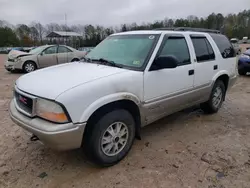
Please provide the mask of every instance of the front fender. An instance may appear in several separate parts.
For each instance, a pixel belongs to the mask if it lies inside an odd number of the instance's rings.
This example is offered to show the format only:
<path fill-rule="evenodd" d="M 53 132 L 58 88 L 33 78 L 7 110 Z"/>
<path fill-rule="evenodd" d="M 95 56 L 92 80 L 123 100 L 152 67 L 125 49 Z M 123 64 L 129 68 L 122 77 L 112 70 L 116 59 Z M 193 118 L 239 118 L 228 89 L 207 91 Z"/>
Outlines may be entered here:
<path fill-rule="evenodd" d="M 125 92 L 119 92 L 121 93 L 117 93 L 105 96 L 100 98 L 88 106 L 87 109 L 85 109 L 80 119 L 80 122 L 87 122 L 91 115 L 97 110 L 101 107 L 105 105 L 116 101 L 123 100 L 128 100 L 132 101 L 139 106 L 141 102 L 137 96 L 133 94 Z"/>

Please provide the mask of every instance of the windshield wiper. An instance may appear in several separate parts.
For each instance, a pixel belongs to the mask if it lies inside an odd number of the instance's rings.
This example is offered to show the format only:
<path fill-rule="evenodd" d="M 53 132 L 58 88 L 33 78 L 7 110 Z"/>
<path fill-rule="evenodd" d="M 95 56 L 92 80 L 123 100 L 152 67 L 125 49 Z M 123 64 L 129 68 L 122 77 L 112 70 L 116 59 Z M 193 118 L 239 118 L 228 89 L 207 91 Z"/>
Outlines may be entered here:
<path fill-rule="evenodd" d="M 112 61 L 102 58 L 98 59 L 90 59 L 93 61 L 100 62 L 100 64 L 111 66 L 120 68 L 124 67 L 122 65 L 118 64 L 113 61 Z"/>

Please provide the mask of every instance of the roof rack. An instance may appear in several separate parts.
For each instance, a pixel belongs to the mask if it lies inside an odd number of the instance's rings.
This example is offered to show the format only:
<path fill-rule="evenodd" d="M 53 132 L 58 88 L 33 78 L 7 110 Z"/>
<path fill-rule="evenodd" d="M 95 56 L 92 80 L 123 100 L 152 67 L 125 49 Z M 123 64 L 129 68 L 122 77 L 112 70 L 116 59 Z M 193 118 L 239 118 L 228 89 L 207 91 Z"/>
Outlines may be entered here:
<path fill-rule="evenodd" d="M 222 33 L 218 30 L 208 29 L 203 28 L 199 28 L 185 27 L 174 27 L 172 28 L 162 28 L 152 29 L 155 30 L 163 30 L 178 31 L 190 31 L 201 32 L 214 33 L 218 33 L 216 34 Z"/>

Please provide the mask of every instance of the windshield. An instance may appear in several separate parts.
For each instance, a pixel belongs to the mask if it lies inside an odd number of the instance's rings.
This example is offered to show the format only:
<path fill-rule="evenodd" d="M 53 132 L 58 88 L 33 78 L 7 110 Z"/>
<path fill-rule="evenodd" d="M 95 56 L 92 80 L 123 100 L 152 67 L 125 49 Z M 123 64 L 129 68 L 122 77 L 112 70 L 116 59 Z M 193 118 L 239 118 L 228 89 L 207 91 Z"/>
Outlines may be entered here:
<path fill-rule="evenodd" d="M 42 46 L 38 47 L 34 49 L 33 49 L 28 53 L 33 54 L 37 54 L 43 51 L 45 47 L 46 46 Z"/>
<path fill-rule="evenodd" d="M 111 36 L 107 38 L 86 55 L 86 58 L 93 59 L 105 59 L 109 61 L 112 61 L 125 67 L 128 67 L 133 69 L 137 69 L 143 67 L 148 57 L 150 56 L 153 49 L 157 41 L 158 41 L 159 35 L 145 34 L 142 34 L 138 35 L 119 35 Z"/>

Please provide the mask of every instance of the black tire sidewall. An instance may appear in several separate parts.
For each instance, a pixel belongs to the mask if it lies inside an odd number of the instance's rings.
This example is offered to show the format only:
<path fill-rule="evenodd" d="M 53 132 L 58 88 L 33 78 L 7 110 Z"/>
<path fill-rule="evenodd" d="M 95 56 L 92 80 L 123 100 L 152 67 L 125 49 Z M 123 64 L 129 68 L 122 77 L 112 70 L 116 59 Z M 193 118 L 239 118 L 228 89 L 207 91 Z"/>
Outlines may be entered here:
<path fill-rule="evenodd" d="M 246 75 L 246 71 L 242 70 L 238 70 L 239 75 Z"/>
<path fill-rule="evenodd" d="M 212 111 L 217 112 L 221 107 L 225 97 L 225 93 L 226 91 L 224 83 L 220 80 L 219 80 L 214 84 L 210 97 L 209 104 L 212 110 Z M 219 105 L 216 107 L 214 105 L 212 101 L 213 97 L 213 95 L 217 87 L 220 87 L 222 91 L 222 100 L 221 100 Z"/>
<path fill-rule="evenodd" d="M 88 141 L 87 140 L 88 144 L 88 150 L 86 154 L 89 154 L 90 158 L 96 163 L 102 166 L 109 166 L 113 165 L 117 163 L 125 157 L 131 148 L 132 147 L 135 135 L 135 122 L 132 115 L 127 111 L 122 109 L 118 109 L 108 113 L 101 117 L 99 121 L 95 124 Z M 104 133 L 109 126 L 115 122 L 122 122 L 126 124 L 128 129 L 129 135 L 129 137 L 126 145 L 121 152 L 114 156 L 108 156 L 104 154 L 101 148 L 101 140 Z"/>

